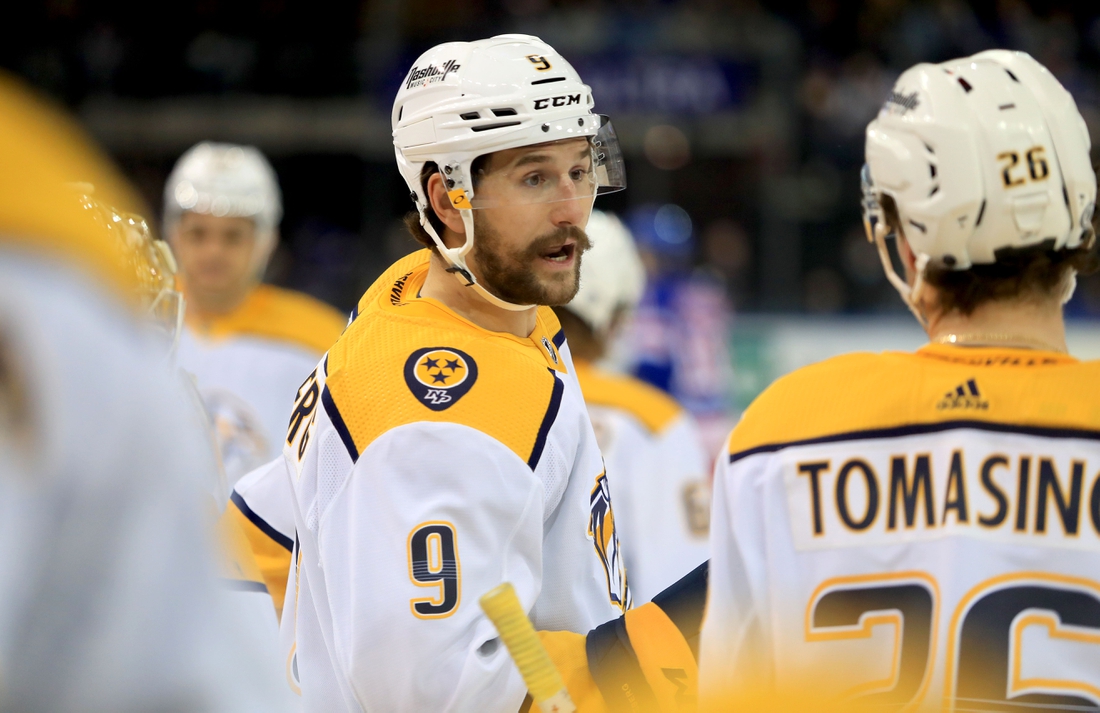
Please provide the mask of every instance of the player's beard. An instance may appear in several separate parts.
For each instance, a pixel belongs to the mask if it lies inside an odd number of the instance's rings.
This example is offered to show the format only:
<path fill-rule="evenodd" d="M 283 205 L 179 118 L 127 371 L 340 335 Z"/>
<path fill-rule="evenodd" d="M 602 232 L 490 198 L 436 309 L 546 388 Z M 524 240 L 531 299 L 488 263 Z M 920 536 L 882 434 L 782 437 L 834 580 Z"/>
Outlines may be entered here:
<path fill-rule="evenodd" d="M 571 301 L 578 291 L 582 255 L 590 246 L 589 238 L 583 230 L 575 226 L 564 227 L 538 238 L 521 250 L 507 252 L 502 246 L 501 235 L 475 212 L 475 240 L 473 255 L 481 273 L 480 280 L 484 287 L 499 298 L 514 304 L 529 304 L 553 306 L 563 305 Z M 534 268 L 549 249 L 561 244 L 569 238 L 574 238 L 574 262 L 572 271 L 560 271 L 542 278 Z"/>

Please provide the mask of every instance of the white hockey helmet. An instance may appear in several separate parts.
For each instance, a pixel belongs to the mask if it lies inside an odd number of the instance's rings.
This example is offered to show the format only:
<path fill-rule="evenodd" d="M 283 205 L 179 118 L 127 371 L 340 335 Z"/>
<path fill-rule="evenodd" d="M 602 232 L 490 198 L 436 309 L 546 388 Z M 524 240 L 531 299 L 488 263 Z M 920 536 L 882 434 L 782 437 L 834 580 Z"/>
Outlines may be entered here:
<path fill-rule="evenodd" d="M 257 242 L 252 257 L 253 274 L 259 276 L 265 268 L 275 246 L 278 226 L 282 216 L 281 192 L 275 172 L 261 152 L 255 147 L 221 143 L 201 142 L 184 153 L 177 162 L 166 183 L 164 194 L 164 235 L 171 236 L 183 213 L 192 212 L 222 217 L 240 217 L 253 219 Z"/>
<path fill-rule="evenodd" d="M 645 269 L 631 233 L 615 214 L 594 210 L 591 215 L 586 230 L 593 246 L 585 253 L 581 268 L 579 292 L 565 307 L 581 318 L 599 337 L 607 337 L 617 311 L 623 308 L 633 310 L 641 300 L 645 287 Z"/>
<path fill-rule="evenodd" d="M 397 164 L 419 212 L 421 224 L 458 278 L 492 303 L 505 309 L 520 310 L 531 307 L 507 302 L 481 288 L 467 266 L 466 257 L 474 246 L 473 209 L 492 207 L 484 198 L 476 195 L 471 166 L 476 158 L 493 152 L 573 138 L 586 137 L 592 148 L 592 165 L 583 191 L 561 190 L 550 184 L 526 200 L 532 202 L 581 199 L 591 201 L 597 194 L 625 188 L 625 176 L 621 153 L 608 118 L 593 113 L 593 95 L 570 64 L 547 44 L 533 36 L 513 34 L 471 42 L 455 42 L 438 45 L 419 57 L 405 78 L 395 100 L 391 118 Z M 425 214 L 431 205 L 421 183 L 421 171 L 428 161 L 436 164 L 444 179 L 452 204 L 460 210 L 466 231 L 466 242 L 459 248 L 447 248 Z"/>
<path fill-rule="evenodd" d="M 927 264 L 957 270 L 996 262 L 998 250 L 1046 245 L 1051 249 L 1076 248 L 1093 239 L 1091 224 L 1097 187 L 1089 156 L 1090 141 L 1086 125 L 1072 97 L 1046 69 L 1026 53 L 994 50 L 937 65 L 919 64 L 902 73 L 877 117 L 867 126 L 863 178 L 863 210 L 868 239 L 877 243 L 887 275 L 914 312 Z M 894 200 L 907 241 L 918 260 L 917 283 L 911 289 L 892 266 L 885 243 L 886 229 L 879 198 L 885 193 Z"/>

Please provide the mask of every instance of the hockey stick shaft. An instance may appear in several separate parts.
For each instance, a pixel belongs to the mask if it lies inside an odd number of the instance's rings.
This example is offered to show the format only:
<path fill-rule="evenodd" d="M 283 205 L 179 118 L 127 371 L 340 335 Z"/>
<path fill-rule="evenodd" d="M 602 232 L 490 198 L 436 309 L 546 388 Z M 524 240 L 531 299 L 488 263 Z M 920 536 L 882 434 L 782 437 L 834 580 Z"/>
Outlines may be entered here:
<path fill-rule="evenodd" d="M 576 708 L 568 693 L 562 678 L 521 605 L 511 583 L 505 582 L 487 593 L 480 598 L 481 607 L 497 629 L 520 673 L 534 702 L 545 713 L 574 713 Z"/>

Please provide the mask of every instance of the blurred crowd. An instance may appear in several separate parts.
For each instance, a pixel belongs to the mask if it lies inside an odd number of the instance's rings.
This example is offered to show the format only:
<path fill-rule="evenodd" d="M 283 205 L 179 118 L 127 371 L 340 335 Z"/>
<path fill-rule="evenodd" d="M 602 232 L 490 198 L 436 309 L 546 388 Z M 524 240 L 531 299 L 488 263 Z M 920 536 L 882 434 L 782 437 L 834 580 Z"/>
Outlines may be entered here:
<path fill-rule="evenodd" d="M 845 204 L 821 212 L 803 242 L 812 249 L 826 251 L 806 262 L 804 305 L 807 310 L 824 312 L 893 309 L 895 300 L 883 281 L 876 257 L 865 249 L 863 233 L 854 220 L 851 204 L 857 173 L 863 161 L 863 129 L 877 110 L 899 72 L 917 62 L 938 62 L 996 47 L 1026 51 L 1051 70 L 1075 98 L 1092 134 L 1094 164 L 1100 159 L 1100 99 L 1097 70 L 1100 59 L 1100 12 L 1094 5 L 1067 3 L 1029 3 L 1019 0 L 968 3 L 957 0 L 927 2 L 881 1 L 856 4 L 824 1 L 806 3 L 798 24 L 807 56 L 799 95 L 806 122 L 801 138 L 803 170 L 819 187 L 825 204 L 839 179 Z M 1100 316 L 1100 281 L 1085 279 L 1068 312 L 1072 316 Z"/>
<path fill-rule="evenodd" d="M 902 310 L 858 224 L 858 171 L 862 161 L 863 128 L 876 111 L 900 70 L 918 61 L 936 62 L 994 47 L 1025 50 L 1047 66 L 1073 93 L 1094 137 L 1100 137 L 1100 9 L 1087 3 L 974 0 L 811 0 L 764 3 L 753 0 L 614 1 L 550 0 L 344 0 L 318 5 L 297 0 L 183 1 L 166 8 L 86 0 L 48 0 L 18 7 L 0 32 L 0 62 L 77 110 L 107 100 L 141 106 L 166 100 L 242 97 L 312 101 L 359 100 L 384 117 L 407 66 L 422 50 L 436 42 L 510 32 L 535 33 L 561 50 L 593 88 L 598 109 L 614 116 L 628 155 L 630 190 L 604 204 L 636 223 L 666 205 L 666 214 L 685 214 L 686 233 L 675 251 L 652 250 L 651 275 L 693 269 L 724 289 L 725 298 L 738 311 L 885 312 Z M 388 136 L 368 136 L 383 152 L 347 152 L 303 144 L 258 146 L 271 156 L 287 198 L 282 237 L 267 280 L 306 291 L 345 310 L 391 258 L 415 247 L 396 222 L 410 206 L 384 149 Z M 130 143 L 114 152 L 154 205 L 177 152 L 151 141 Z M 1072 316 L 1100 316 L 1100 279 L 1085 279 L 1069 309 Z"/>

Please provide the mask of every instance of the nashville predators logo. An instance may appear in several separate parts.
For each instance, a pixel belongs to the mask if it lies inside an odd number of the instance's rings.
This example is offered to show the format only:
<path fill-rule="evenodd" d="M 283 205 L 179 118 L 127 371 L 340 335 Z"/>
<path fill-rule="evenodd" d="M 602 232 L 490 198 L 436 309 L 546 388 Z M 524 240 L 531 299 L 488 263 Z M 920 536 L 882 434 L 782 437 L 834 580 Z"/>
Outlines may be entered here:
<path fill-rule="evenodd" d="M 444 347 L 430 347 L 417 350 L 411 354 L 405 363 L 404 374 L 408 387 L 423 405 L 435 411 L 441 411 L 451 406 L 470 390 L 477 378 L 477 365 L 470 356 L 456 349 Z"/>
<path fill-rule="evenodd" d="M 590 496 L 590 519 L 587 533 L 595 548 L 605 572 L 610 600 L 612 604 L 622 611 L 629 609 L 632 605 L 625 569 L 615 527 L 606 472 L 602 472 L 598 477 Z"/>

